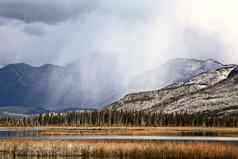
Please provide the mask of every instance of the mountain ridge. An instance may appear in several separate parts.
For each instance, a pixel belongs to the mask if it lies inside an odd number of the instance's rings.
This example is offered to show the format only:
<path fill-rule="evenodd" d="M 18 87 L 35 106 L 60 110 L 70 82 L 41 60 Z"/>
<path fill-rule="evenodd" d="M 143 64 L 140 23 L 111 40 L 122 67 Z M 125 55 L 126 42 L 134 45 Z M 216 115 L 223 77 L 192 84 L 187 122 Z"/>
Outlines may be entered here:
<path fill-rule="evenodd" d="M 123 94 L 130 93 L 130 86 L 126 87 L 123 92 L 119 89 L 120 83 L 117 81 L 113 81 L 113 77 L 109 77 L 105 82 L 105 79 L 94 79 L 101 69 L 103 73 L 107 73 L 103 66 L 92 72 L 95 68 L 91 65 L 88 69 L 88 72 L 81 72 L 81 68 L 80 68 L 82 61 L 74 61 L 74 63 L 64 66 L 60 66 L 49 64 L 38 66 L 34 66 L 24 63 L 9 64 L 0 69 L 0 87 L 2 88 L 0 91 L 0 107 L 13 105 L 16 106 L 29 106 L 38 109 L 42 108 L 47 110 L 54 111 L 75 108 L 102 108 L 102 106 L 109 105 L 118 99 Z M 205 60 L 189 59 L 173 59 L 162 65 L 163 71 L 169 74 L 174 74 L 171 79 L 173 80 L 166 81 L 165 87 L 153 85 L 153 93 L 160 89 L 167 89 L 174 86 L 182 85 L 188 82 L 194 82 L 189 80 L 196 76 L 210 72 L 219 68 L 231 67 L 234 65 L 224 65 L 212 59 Z M 153 81 L 158 81 L 162 78 L 156 75 L 151 77 Z M 159 74 L 161 69 L 156 68 L 154 72 Z M 141 93 L 145 91 L 145 89 L 140 89 Z M 150 95 L 148 95 L 146 100 L 149 100 Z M 205 84 L 196 85 L 201 87 Z M 147 73 L 143 76 L 147 78 Z M 98 84 L 100 87 L 95 88 Z M 187 77 L 183 75 L 187 73 Z M 191 89 L 199 89 L 195 87 Z M 118 85 L 116 88 L 114 84 Z"/>
<path fill-rule="evenodd" d="M 176 59 L 171 59 L 169 60 L 164 64 L 152 70 L 148 71 L 145 72 L 135 77 L 135 78 L 128 87 L 129 87 L 129 92 L 135 92 L 139 91 L 144 90 L 144 91 L 149 90 L 159 89 L 167 86 L 168 85 L 178 82 L 190 79 L 200 73 L 206 72 L 220 68 L 224 66 L 223 64 L 217 61 L 212 59 L 202 60 L 186 58 L 178 58 Z"/>
<path fill-rule="evenodd" d="M 238 104 L 238 81 L 236 85 L 233 79 L 238 79 L 237 77 L 238 65 L 228 65 L 214 71 L 202 73 L 198 75 L 186 82 L 177 83 L 167 87 L 158 90 L 136 93 L 127 95 L 123 98 L 116 102 L 106 107 L 106 109 L 110 109 L 124 111 L 142 111 L 156 112 L 156 111 L 169 113 L 176 112 L 180 112 L 187 111 L 192 113 L 197 112 L 203 112 L 213 110 L 213 111 L 226 108 L 228 109 L 232 107 L 229 103 Z M 226 81 L 231 81 L 231 84 L 233 84 L 233 87 L 229 85 Z M 221 90 L 225 93 L 221 94 L 215 89 Z M 227 100 L 225 97 L 230 98 L 230 103 Z M 223 85 L 229 86 L 229 89 L 224 87 Z M 213 98 L 214 100 L 216 96 L 217 100 L 211 101 Z M 221 96 L 217 97 L 218 93 Z M 214 89 L 214 92 L 210 91 Z M 207 90 L 208 94 L 205 93 Z M 225 101 L 227 102 L 222 102 L 222 100 Z M 204 94 L 200 93 L 203 92 Z"/>

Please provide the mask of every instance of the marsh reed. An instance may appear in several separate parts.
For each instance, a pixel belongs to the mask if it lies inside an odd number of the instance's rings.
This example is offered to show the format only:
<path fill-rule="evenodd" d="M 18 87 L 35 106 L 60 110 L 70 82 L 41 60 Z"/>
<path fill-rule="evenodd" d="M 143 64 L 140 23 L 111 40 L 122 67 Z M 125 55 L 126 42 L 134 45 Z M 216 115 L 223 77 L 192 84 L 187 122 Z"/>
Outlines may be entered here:
<path fill-rule="evenodd" d="M 178 143 L 174 142 L 142 142 L 137 141 L 133 142 L 121 141 L 41 141 L 19 140 L 4 140 L 0 142 L 0 150 L 1 154 L 5 154 L 14 156 L 43 157 L 50 157 L 62 156 L 67 157 L 77 156 L 83 158 L 108 158 L 129 159 L 133 158 L 140 159 L 159 159 L 157 158 L 166 159 L 238 159 L 238 148 L 237 146 L 219 143 L 200 143 L 182 142 Z"/>

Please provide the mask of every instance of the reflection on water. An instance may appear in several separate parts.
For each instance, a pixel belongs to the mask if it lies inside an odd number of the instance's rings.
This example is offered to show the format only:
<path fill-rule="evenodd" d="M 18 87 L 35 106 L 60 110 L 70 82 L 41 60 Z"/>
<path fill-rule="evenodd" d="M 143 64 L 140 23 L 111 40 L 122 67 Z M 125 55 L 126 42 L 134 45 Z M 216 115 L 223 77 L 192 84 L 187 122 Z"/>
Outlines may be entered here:
<path fill-rule="evenodd" d="M 169 141 L 169 143 L 185 143 L 185 145 L 192 143 L 206 143 L 210 144 L 219 145 L 221 141 L 222 144 L 235 146 L 236 149 L 238 146 L 238 137 L 222 137 L 214 131 L 178 131 L 177 136 L 163 136 L 119 136 L 111 135 L 84 136 L 76 135 L 72 136 L 68 135 L 62 136 L 42 136 L 39 129 L 28 129 L 24 130 L 20 129 L 0 129 L 0 139 L 22 139 L 43 140 L 47 140 L 51 141 L 60 140 L 74 141 L 77 140 L 79 141 L 84 140 L 89 141 L 87 140 L 100 141 L 129 141 L 132 143 L 140 143 L 140 141 L 151 143 L 151 141 L 155 141 L 157 143 Z M 81 157 L 22 157 L 4 154 L 0 153 L 0 159 L 86 159 Z M 89 159 L 99 159 L 97 158 L 86 158 Z M 65 142 L 63 142 L 62 146 L 65 146 Z M 77 146 L 75 150 L 80 150 Z M 135 159 L 133 158 L 128 158 L 128 157 L 124 159 Z M 105 158 L 108 159 L 117 159 L 115 158 Z M 21 148 L 19 152 L 23 152 Z M 20 140 L 19 143 L 20 143 L 24 140 Z M 219 147 L 219 154 L 221 149 Z M 119 151 L 117 148 L 115 152 Z M 176 158 L 179 159 L 184 159 L 184 158 Z M 174 149 L 174 146 L 171 147 Z M 134 151 L 131 153 L 134 154 Z M 171 151 L 168 152 L 171 154 Z M 186 159 L 190 159 L 190 155 L 189 158 Z M 32 149 L 35 150 L 35 148 Z M 229 158 L 224 159 L 230 159 Z M 147 152 L 149 151 L 144 151 Z M 158 151 L 153 151 L 156 152 Z M 213 158 L 216 159 L 218 158 Z"/>
<path fill-rule="evenodd" d="M 42 136 L 40 132 L 42 130 L 40 129 L 28 129 L 24 130 L 20 129 L 1 129 L 0 127 L 0 139 L 21 139 L 42 140 L 98 140 L 102 141 L 102 140 L 131 141 L 202 141 L 217 142 L 221 141 L 222 142 L 238 142 L 238 137 L 224 137 L 214 131 L 178 131 L 176 135 L 176 136 L 165 135 L 161 136 L 130 136 L 122 135 L 124 136 L 118 135 L 90 135 L 86 136 L 76 135 L 67 135 L 59 136 L 55 135 L 47 136 Z"/>
<path fill-rule="evenodd" d="M 4 129 L 0 128 L 0 138 L 22 138 L 26 137 L 30 138 L 30 137 L 34 138 L 35 137 L 42 137 L 41 132 L 40 134 L 41 129 L 30 129 L 26 130 L 8 129 Z M 190 131 L 180 130 L 176 132 L 176 136 L 203 136 L 207 137 L 207 136 L 211 137 L 222 136 L 224 135 L 218 133 L 214 131 Z M 164 133 L 163 136 L 171 136 L 171 134 L 167 133 L 169 134 Z M 231 136 L 235 136 L 233 134 L 227 135 Z M 64 135 L 67 136 L 71 136 L 69 135 Z M 77 135 L 73 135 L 76 136 L 77 138 Z"/>
<path fill-rule="evenodd" d="M 28 137 L 39 136 L 39 135 L 38 131 L 30 130 L 26 131 L 10 130 L 0 130 L 0 138 L 11 138 L 15 137 L 19 138 L 24 137 Z"/>
<path fill-rule="evenodd" d="M 180 136 L 209 136 L 213 137 L 220 136 L 217 132 L 211 131 L 180 131 L 182 132 L 178 132 L 177 135 Z"/>

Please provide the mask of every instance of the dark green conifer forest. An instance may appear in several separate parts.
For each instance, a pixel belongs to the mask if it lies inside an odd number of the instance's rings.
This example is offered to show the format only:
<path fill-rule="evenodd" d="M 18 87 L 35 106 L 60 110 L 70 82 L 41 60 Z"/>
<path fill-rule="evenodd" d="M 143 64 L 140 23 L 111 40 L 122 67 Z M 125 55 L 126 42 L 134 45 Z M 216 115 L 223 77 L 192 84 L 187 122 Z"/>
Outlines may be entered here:
<path fill-rule="evenodd" d="M 80 112 L 54 113 L 47 113 L 34 116 L 30 117 L 20 118 L 5 117 L 0 119 L 0 124 L 3 126 L 99 126 L 97 127 L 104 126 L 146 126 L 150 127 L 173 126 L 182 126 L 180 127 L 189 126 L 217 127 L 238 127 L 238 115 L 232 115 L 226 116 L 224 115 L 220 116 L 216 114 L 208 113 L 195 113 L 193 114 L 185 112 L 181 113 L 171 113 L 149 112 L 137 111 L 133 112 L 113 111 L 108 110 L 106 111 Z"/>

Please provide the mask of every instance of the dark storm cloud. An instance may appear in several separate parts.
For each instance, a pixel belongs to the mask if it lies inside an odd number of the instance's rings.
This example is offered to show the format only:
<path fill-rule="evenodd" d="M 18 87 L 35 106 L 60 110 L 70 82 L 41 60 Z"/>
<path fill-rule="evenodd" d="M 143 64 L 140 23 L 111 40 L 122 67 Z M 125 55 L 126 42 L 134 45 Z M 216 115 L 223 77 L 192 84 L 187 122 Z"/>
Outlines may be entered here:
<path fill-rule="evenodd" d="M 26 22 L 24 23 L 41 22 L 51 24 L 53 24 L 67 20 L 74 17 L 75 16 L 79 13 L 83 13 L 88 11 L 89 8 L 83 3 L 73 3 L 69 5 L 68 6 L 66 2 L 62 4 L 62 1 L 57 2 L 56 0 L 50 1 L 32 1 L 24 0 L 20 1 L 16 0 L 11 0 L 7 1 L 4 1 L 0 2 L 0 16 L 6 18 L 20 20 Z"/>
<path fill-rule="evenodd" d="M 41 36 L 45 34 L 46 34 L 47 31 L 44 27 L 44 25 L 38 24 L 32 24 L 30 25 L 26 25 L 23 30 L 24 30 L 25 33 L 37 36 Z"/>
<path fill-rule="evenodd" d="M 191 7 L 187 5 L 188 0 L 184 0 L 180 5 L 185 5 L 185 9 L 178 10 L 180 0 L 74 0 L 0 0 L 0 65 L 19 62 L 25 62 L 34 65 L 41 65 L 47 63 L 63 65 L 69 64 L 73 61 L 79 61 L 77 68 L 84 76 L 84 80 L 89 82 L 84 89 L 95 90 L 95 96 L 104 94 L 104 89 L 109 83 L 108 87 L 114 87 L 113 90 L 119 90 L 120 84 L 126 84 L 134 75 L 158 66 L 165 62 L 171 58 L 189 57 L 198 58 L 215 58 L 224 59 L 224 55 L 229 54 L 224 49 L 224 38 L 211 33 L 205 29 L 201 29 L 198 27 L 186 22 L 187 16 L 191 14 L 183 11 Z M 101 86 L 99 80 L 105 82 Z"/>
<path fill-rule="evenodd" d="M 223 55 L 223 43 L 214 36 L 206 33 L 200 33 L 199 29 L 193 32 L 189 32 L 185 35 L 181 35 L 186 24 L 180 24 L 177 20 L 177 15 L 185 15 L 181 12 L 176 10 L 177 0 L 140 0 L 134 1 L 122 0 L 118 1 L 106 0 L 11 0 L 0 0 L 0 56 L 7 63 L 16 62 L 27 62 L 33 64 L 51 63 L 64 64 L 76 59 L 83 59 L 87 53 L 89 55 L 95 53 L 103 57 L 109 55 L 114 57 L 118 60 L 119 70 L 124 71 L 130 69 L 132 73 L 134 69 L 141 70 L 154 63 L 161 63 L 166 61 L 170 58 L 174 58 L 183 56 L 204 57 L 212 58 L 218 53 Z M 173 47 L 175 42 L 176 47 Z"/>
<path fill-rule="evenodd" d="M 40 22 L 50 24 L 54 24 L 68 20 L 78 16 L 82 16 L 86 14 L 90 14 L 92 12 L 98 12 L 99 14 L 119 16 L 121 17 L 135 19 L 141 18 L 146 19 L 144 18 L 149 18 L 154 11 L 151 7 L 151 2 L 147 2 L 140 0 L 137 2 L 128 2 L 124 1 L 117 2 L 113 2 L 106 0 L 97 1 L 89 0 L 82 0 L 78 1 L 70 0 L 66 1 L 60 0 L 53 0 L 49 1 L 43 0 L 39 1 L 27 0 L 2 0 L 0 3 L 0 17 L 24 21 L 25 23 Z M 154 3 L 157 4 L 157 2 Z"/>
<path fill-rule="evenodd" d="M 9 21 L 9 19 L 8 18 L 0 17 L 0 26 L 3 25 L 7 24 Z"/>

